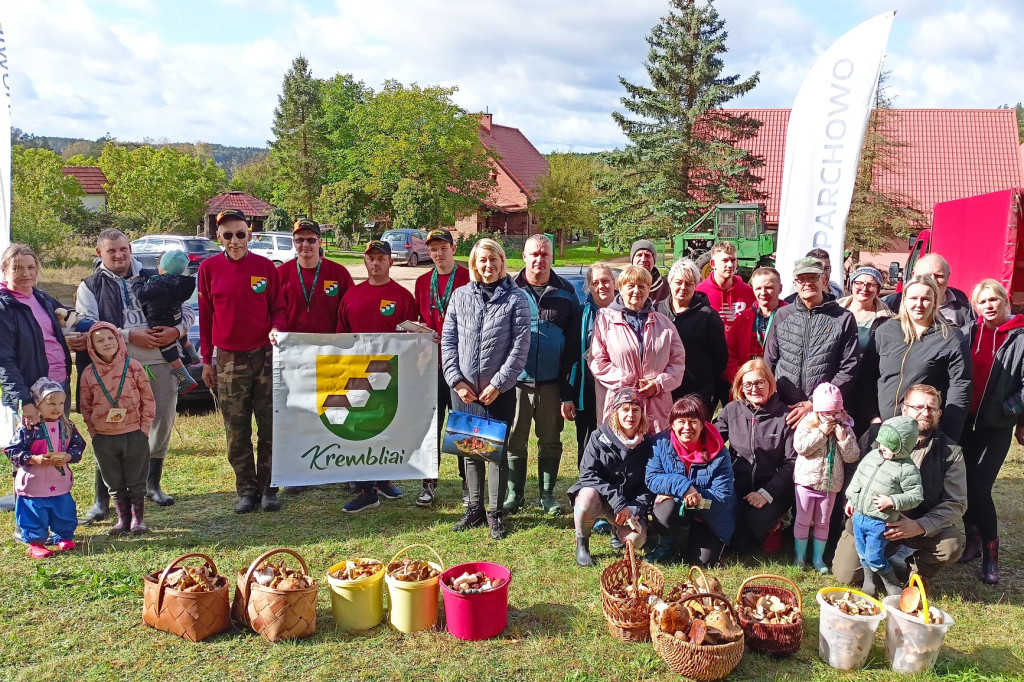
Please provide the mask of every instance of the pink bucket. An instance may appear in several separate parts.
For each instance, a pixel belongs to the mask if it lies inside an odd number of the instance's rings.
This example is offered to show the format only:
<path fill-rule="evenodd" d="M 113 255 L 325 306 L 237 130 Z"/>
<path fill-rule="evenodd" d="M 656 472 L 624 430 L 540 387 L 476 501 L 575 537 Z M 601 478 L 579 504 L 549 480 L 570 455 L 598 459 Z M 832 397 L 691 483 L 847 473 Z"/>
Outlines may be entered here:
<path fill-rule="evenodd" d="M 451 567 L 440 576 L 448 631 L 456 638 L 464 640 L 482 640 L 491 638 L 501 633 L 507 626 L 508 592 L 511 576 L 510 570 L 502 565 L 486 562 L 470 562 Z M 477 594 L 462 594 L 449 588 L 447 583 L 467 572 L 482 572 L 492 579 L 504 579 L 505 583 L 496 589 Z"/>

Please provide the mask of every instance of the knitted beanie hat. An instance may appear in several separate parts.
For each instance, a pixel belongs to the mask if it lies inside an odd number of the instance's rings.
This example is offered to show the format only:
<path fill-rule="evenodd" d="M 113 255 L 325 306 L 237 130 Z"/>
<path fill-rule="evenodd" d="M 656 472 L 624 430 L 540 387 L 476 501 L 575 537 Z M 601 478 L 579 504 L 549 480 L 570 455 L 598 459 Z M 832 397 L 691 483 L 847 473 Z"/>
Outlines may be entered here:
<path fill-rule="evenodd" d="M 166 251 L 161 257 L 158 266 L 168 273 L 179 275 L 183 274 L 189 265 L 189 261 L 188 257 L 183 251 Z"/>
<path fill-rule="evenodd" d="M 843 410 L 843 398 L 839 388 L 830 383 L 826 382 L 817 386 L 814 390 L 811 397 L 812 403 L 812 410 L 815 412 L 831 412 Z"/>
<path fill-rule="evenodd" d="M 876 442 L 894 453 L 899 458 L 909 456 L 917 441 L 919 432 L 916 420 L 906 416 L 897 416 L 885 421 L 879 429 Z"/>
<path fill-rule="evenodd" d="M 656 257 L 657 257 L 657 249 L 651 240 L 642 239 L 634 242 L 631 247 L 630 258 L 631 262 L 637 252 L 641 250 L 646 250 Z"/>

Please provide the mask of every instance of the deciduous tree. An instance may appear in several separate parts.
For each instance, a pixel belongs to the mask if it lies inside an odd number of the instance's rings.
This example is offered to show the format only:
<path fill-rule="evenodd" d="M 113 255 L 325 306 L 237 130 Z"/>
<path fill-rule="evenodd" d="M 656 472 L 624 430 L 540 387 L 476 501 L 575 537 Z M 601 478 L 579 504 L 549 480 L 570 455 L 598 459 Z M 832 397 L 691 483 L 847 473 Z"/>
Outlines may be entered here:
<path fill-rule="evenodd" d="M 564 253 L 565 236 L 574 232 L 596 233 L 599 227 L 599 216 L 594 202 L 597 196 L 594 186 L 594 160 L 571 152 L 550 154 L 547 158 L 550 168 L 549 173 L 538 180 L 538 197 L 531 210 L 538 218 L 542 231 L 555 233 L 560 249 L 560 253 Z"/>
<path fill-rule="evenodd" d="M 232 177 L 229 186 L 233 190 L 239 190 L 269 203 L 273 203 L 276 188 L 275 181 L 276 175 L 272 158 L 268 154 L 245 163 L 238 168 Z"/>
<path fill-rule="evenodd" d="M 64 174 L 61 170 L 63 163 L 62 158 L 49 149 L 37 148 L 26 149 L 17 144 L 12 149 L 12 210 L 11 219 L 13 241 L 29 244 L 41 257 L 61 266 L 68 258 L 70 248 L 73 244 L 73 228 L 68 220 L 77 213 L 84 191 L 77 180 Z"/>

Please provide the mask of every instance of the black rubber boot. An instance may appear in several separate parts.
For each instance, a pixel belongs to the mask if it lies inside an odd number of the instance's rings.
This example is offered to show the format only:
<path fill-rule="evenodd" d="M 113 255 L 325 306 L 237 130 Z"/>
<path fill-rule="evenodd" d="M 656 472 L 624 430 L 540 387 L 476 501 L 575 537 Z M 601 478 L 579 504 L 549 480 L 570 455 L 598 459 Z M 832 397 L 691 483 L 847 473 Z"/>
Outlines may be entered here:
<path fill-rule="evenodd" d="M 980 575 L 981 582 L 991 585 L 996 585 L 999 581 L 999 570 L 998 566 L 999 546 L 999 538 L 992 541 L 987 541 L 982 543 L 983 557 L 982 567 Z"/>
<path fill-rule="evenodd" d="M 592 565 L 592 560 L 589 548 L 589 538 L 577 536 L 576 539 L 576 544 L 575 557 L 577 564 L 581 567 L 588 567 Z"/>
<path fill-rule="evenodd" d="M 967 538 L 965 548 L 962 555 L 957 562 L 962 564 L 968 563 L 982 556 L 982 543 L 979 530 L 977 524 L 967 524 L 965 529 Z"/>
<path fill-rule="evenodd" d="M 159 506 L 168 506 L 173 505 L 175 501 L 173 497 L 165 494 L 161 489 L 161 481 L 164 459 L 162 458 L 150 458 L 149 463 L 149 472 L 147 480 L 147 486 L 145 498 Z"/>
<path fill-rule="evenodd" d="M 95 473 L 94 490 L 94 503 L 91 508 L 87 511 L 81 522 L 84 525 L 89 525 L 95 522 L 106 520 L 109 514 L 110 500 L 109 490 L 103 481 L 98 468 Z"/>

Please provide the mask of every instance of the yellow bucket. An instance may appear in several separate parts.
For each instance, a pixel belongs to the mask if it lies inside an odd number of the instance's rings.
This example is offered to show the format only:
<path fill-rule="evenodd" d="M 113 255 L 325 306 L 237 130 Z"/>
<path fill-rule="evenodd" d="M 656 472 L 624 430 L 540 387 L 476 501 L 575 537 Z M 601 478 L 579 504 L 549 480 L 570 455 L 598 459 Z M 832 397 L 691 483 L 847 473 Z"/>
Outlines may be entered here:
<path fill-rule="evenodd" d="M 347 630 L 364 630 L 377 626 L 383 619 L 383 579 L 386 567 L 382 567 L 377 573 L 354 580 L 341 580 L 331 577 L 332 573 L 343 568 L 346 562 L 342 561 L 328 568 L 327 581 L 330 587 L 333 618 L 337 626 Z M 361 558 L 356 560 L 366 560 Z"/>
<path fill-rule="evenodd" d="M 395 555 L 388 564 L 396 560 L 407 551 L 413 548 L 420 547 L 427 549 L 438 559 L 438 563 L 429 562 L 438 572 L 438 576 L 422 581 L 410 582 L 394 579 L 389 575 L 385 575 L 385 581 L 388 587 L 389 619 L 392 626 L 399 631 L 407 633 L 428 629 L 435 625 L 438 615 L 440 573 L 444 571 L 443 562 L 438 554 L 430 546 L 413 544 L 404 548 Z"/>

